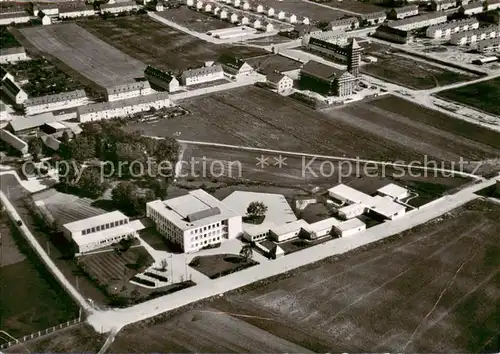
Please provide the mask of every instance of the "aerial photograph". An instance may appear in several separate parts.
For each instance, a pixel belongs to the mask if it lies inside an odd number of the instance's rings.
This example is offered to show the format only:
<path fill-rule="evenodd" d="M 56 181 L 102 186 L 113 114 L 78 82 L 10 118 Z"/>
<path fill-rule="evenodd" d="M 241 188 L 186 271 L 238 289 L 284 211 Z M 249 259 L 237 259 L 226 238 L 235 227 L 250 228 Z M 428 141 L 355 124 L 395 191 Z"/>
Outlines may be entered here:
<path fill-rule="evenodd" d="M 46 353 L 500 353 L 500 0 L 0 0 L 0 354 Z"/>

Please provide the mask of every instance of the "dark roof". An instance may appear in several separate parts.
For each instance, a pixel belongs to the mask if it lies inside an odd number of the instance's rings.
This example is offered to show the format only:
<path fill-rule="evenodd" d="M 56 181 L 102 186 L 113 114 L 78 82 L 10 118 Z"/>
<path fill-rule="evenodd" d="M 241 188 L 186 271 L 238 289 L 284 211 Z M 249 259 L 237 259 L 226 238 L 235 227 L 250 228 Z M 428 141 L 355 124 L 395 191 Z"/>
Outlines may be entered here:
<path fill-rule="evenodd" d="M 194 213 L 188 214 L 186 218 L 188 222 L 192 222 L 203 219 L 209 217 L 221 214 L 219 207 L 212 207 L 212 208 L 204 210 L 199 211 Z"/>
<path fill-rule="evenodd" d="M 371 13 L 363 14 L 360 16 L 364 19 L 374 19 L 382 17 L 386 17 L 387 16 L 385 12 L 383 11 L 378 11 L 380 12 L 375 12 Z"/>
<path fill-rule="evenodd" d="M 401 7 L 395 8 L 392 9 L 397 13 L 403 13 L 409 11 L 413 11 L 418 10 L 418 6 L 414 5 L 410 5 Z"/>
<path fill-rule="evenodd" d="M 211 65 L 213 66 L 209 66 L 198 68 L 185 70 L 182 74 L 182 78 L 186 78 L 195 77 L 202 75 L 210 74 L 218 72 L 223 72 L 221 65 Z"/>
<path fill-rule="evenodd" d="M 0 79 L 4 79 L 3 78 L 7 73 L 7 72 L 1 65 L 0 68 Z"/>
<path fill-rule="evenodd" d="M 229 67 L 233 69 L 238 70 L 245 64 L 245 61 L 239 58 L 227 54 L 223 54 L 218 58 L 217 62 L 221 64 Z"/>
<path fill-rule="evenodd" d="M 257 71 L 266 74 L 272 73 L 277 71 L 282 72 L 301 69 L 302 63 L 298 61 L 282 56 L 278 54 L 269 54 L 269 55 L 250 58 L 247 61 L 248 64 L 253 67 Z"/>
<path fill-rule="evenodd" d="M 341 76 L 347 71 L 341 70 L 331 66 L 312 60 L 310 60 L 303 66 L 302 71 L 307 73 L 313 76 L 326 80 L 333 80 Z"/>
<path fill-rule="evenodd" d="M 172 74 L 162 70 L 149 65 L 145 69 L 144 73 L 146 77 L 149 76 L 155 77 L 162 80 L 169 82 L 174 78 L 176 78 Z"/>
<path fill-rule="evenodd" d="M 64 3 L 64 6 L 60 6 L 59 9 L 59 13 L 65 13 L 77 11 L 87 11 L 91 10 L 93 11 L 94 9 L 92 5 L 85 5 L 85 3 L 76 2 L 74 3 Z"/>
<path fill-rule="evenodd" d="M 2 82 L 2 86 L 6 87 L 13 95 L 17 95 L 21 90 L 19 86 L 18 86 L 8 78 L 5 78 Z"/>
<path fill-rule="evenodd" d="M 266 75 L 267 80 L 273 83 L 278 83 L 281 79 L 285 77 L 285 75 L 275 72 L 273 72 Z"/>
<path fill-rule="evenodd" d="M 376 32 L 383 32 L 387 33 L 401 36 L 405 37 L 409 37 L 409 31 L 407 31 L 392 27 L 388 25 L 380 25 L 376 30 Z"/>

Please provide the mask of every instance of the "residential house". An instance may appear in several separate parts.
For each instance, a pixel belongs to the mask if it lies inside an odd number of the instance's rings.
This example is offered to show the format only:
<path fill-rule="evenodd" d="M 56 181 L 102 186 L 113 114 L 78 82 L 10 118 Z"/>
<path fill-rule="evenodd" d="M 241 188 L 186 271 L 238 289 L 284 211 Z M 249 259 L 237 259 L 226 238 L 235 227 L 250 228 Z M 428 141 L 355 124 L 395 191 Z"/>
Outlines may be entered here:
<path fill-rule="evenodd" d="M 479 28 L 479 23 L 477 19 L 473 17 L 466 19 L 451 21 L 444 23 L 433 25 L 428 27 L 426 31 L 426 36 L 430 38 L 437 39 L 442 39 L 449 38 L 452 34 L 471 30 Z"/>
<path fill-rule="evenodd" d="M 389 21 L 388 25 L 393 28 L 399 29 L 400 30 L 409 31 L 441 23 L 445 23 L 447 21 L 447 17 L 446 13 L 440 12 L 435 12 L 403 19 L 394 21 Z"/>
<path fill-rule="evenodd" d="M 0 25 L 9 25 L 13 24 L 26 23 L 30 21 L 30 17 L 28 14 L 24 13 L 14 12 L 16 13 L 0 13 Z"/>
<path fill-rule="evenodd" d="M 95 11 L 93 5 L 86 5 L 83 3 L 78 2 L 74 2 L 69 5 L 59 7 L 59 19 L 66 19 L 82 17 L 87 17 L 95 15 Z"/>
<path fill-rule="evenodd" d="M 87 104 L 88 101 L 87 96 L 84 90 L 75 90 L 75 91 L 30 98 L 24 102 L 25 113 L 28 115 L 33 115 L 51 111 L 61 110 L 81 106 Z"/>
<path fill-rule="evenodd" d="M 483 12 L 484 10 L 484 4 L 481 2 L 473 2 L 468 4 L 460 7 L 459 12 L 461 15 L 465 15 L 470 16 L 479 14 Z"/>
<path fill-rule="evenodd" d="M 118 14 L 124 12 L 136 11 L 141 7 L 135 2 L 131 1 L 129 2 L 117 3 L 113 4 L 109 4 L 109 3 L 100 5 L 101 13 Z"/>
<path fill-rule="evenodd" d="M 231 55 L 224 54 L 218 58 L 217 63 L 221 65 L 224 72 L 229 75 L 239 77 L 251 74 L 254 70 L 247 62 L 241 59 Z"/>
<path fill-rule="evenodd" d="M 180 83 L 173 74 L 163 71 L 152 66 L 147 66 L 144 73 L 146 78 L 154 87 L 158 87 L 168 91 L 169 92 L 174 92 L 180 90 Z"/>
<path fill-rule="evenodd" d="M 380 12 L 376 12 L 364 14 L 361 15 L 362 21 L 366 24 L 371 25 L 375 25 L 382 24 L 387 18 L 387 14 L 383 11 L 378 11 Z"/>
<path fill-rule="evenodd" d="M 333 31 L 338 30 L 351 30 L 359 28 L 360 24 L 360 23 L 357 17 L 350 17 L 341 19 L 334 20 L 329 22 L 328 28 Z"/>
<path fill-rule="evenodd" d="M 183 71 L 181 77 L 181 81 L 183 85 L 188 86 L 224 79 L 224 72 L 221 65 L 213 65 L 199 68 L 191 69 Z"/>
<path fill-rule="evenodd" d="M 289 77 L 280 73 L 276 72 L 272 72 L 274 73 L 271 73 L 266 76 L 268 85 L 272 88 L 277 90 L 277 93 L 281 95 L 285 94 L 290 93 L 293 87 L 293 80 Z"/>
<path fill-rule="evenodd" d="M 457 0 L 433 0 L 431 3 L 431 7 L 433 11 L 442 11 L 457 7 Z"/>
<path fill-rule="evenodd" d="M 415 16 L 419 14 L 418 6 L 416 5 L 409 5 L 407 6 L 406 6 L 394 8 L 389 12 L 388 17 L 389 18 L 394 20 L 403 19 L 408 17 Z"/>
<path fill-rule="evenodd" d="M 27 60 L 28 58 L 25 51 L 24 47 L 13 47 L 11 48 L 4 48 L 0 49 L 0 64 L 13 63 L 15 63 L 19 61 Z"/>
<path fill-rule="evenodd" d="M 118 85 L 108 88 L 106 88 L 105 92 L 107 101 L 111 102 L 112 101 L 121 100 L 139 96 L 152 94 L 154 91 L 152 90 L 148 81 L 140 81 L 136 82 Z"/>

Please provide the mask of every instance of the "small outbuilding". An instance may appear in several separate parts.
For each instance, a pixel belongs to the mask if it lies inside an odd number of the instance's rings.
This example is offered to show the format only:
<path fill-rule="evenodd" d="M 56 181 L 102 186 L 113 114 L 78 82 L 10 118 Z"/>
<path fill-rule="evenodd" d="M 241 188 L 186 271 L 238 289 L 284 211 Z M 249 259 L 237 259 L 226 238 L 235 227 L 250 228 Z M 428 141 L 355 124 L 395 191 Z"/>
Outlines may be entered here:
<path fill-rule="evenodd" d="M 366 229 L 366 224 L 359 219 L 355 218 L 348 220 L 341 223 L 337 225 L 334 225 L 333 228 L 335 234 L 340 237 L 348 237 L 356 234 Z"/>

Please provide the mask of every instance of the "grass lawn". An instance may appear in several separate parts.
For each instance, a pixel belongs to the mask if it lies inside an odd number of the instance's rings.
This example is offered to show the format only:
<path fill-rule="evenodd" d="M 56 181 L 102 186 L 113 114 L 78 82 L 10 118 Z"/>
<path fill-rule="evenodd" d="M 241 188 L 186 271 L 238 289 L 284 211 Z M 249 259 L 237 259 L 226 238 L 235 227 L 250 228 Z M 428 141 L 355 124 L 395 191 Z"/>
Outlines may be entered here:
<path fill-rule="evenodd" d="M 74 319 L 78 316 L 78 307 L 45 267 L 31 249 L 22 236 L 11 224 L 7 216 L 3 212 L 0 216 L 0 232 L 3 244 L 7 243 L 10 238 L 18 249 L 20 254 L 24 255 L 24 258 L 18 258 L 19 262 L 11 262 L 7 265 L 0 267 L 0 329 L 7 332 L 12 336 L 16 338 Z M 0 338 L 0 343 L 4 341 Z"/>
<path fill-rule="evenodd" d="M 492 114 L 500 116 L 500 77 L 497 78 L 449 90 L 443 91 L 437 94 L 438 97 L 450 100 L 473 107 Z"/>
<path fill-rule="evenodd" d="M 211 279 L 215 279 L 250 267 L 259 264 L 259 263 L 251 259 L 246 260 L 242 257 L 238 255 L 228 254 L 219 254 L 221 255 L 200 256 L 193 259 L 189 265 L 193 268 L 202 273 Z"/>

